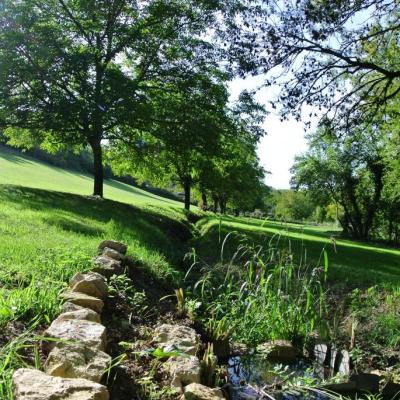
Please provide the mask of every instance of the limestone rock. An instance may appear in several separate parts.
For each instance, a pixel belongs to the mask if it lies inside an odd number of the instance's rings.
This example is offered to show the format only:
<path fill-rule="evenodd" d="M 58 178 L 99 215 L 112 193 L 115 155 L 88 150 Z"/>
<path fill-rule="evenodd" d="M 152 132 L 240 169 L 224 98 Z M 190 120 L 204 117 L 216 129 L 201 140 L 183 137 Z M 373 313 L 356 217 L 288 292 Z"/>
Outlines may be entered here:
<path fill-rule="evenodd" d="M 184 357 L 180 356 L 178 357 L 171 357 L 168 361 L 163 364 L 163 367 L 169 372 L 172 377 L 171 385 L 181 391 L 183 387 L 191 383 L 200 383 L 200 362 L 198 358 L 194 356 Z"/>
<path fill-rule="evenodd" d="M 154 340 L 161 348 L 170 350 L 175 349 L 183 352 L 189 355 L 196 355 L 199 345 L 199 336 L 194 329 L 185 326 L 177 325 L 163 324 L 155 329 L 155 333 Z"/>
<path fill-rule="evenodd" d="M 70 286 L 73 292 L 78 292 L 86 294 L 93 297 L 102 298 L 102 299 L 106 297 L 108 292 L 108 287 L 103 276 L 95 272 L 91 272 L 83 274 L 78 272 L 73 277 L 70 282 Z"/>
<path fill-rule="evenodd" d="M 124 243 L 112 240 L 105 240 L 101 242 L 98 249 L 100 254 L 106 247 L 115 250 L 123 255 L 126 255 L 127 250 L 128 246 L 125 244 Z"/>
<path fill-rule="evenodd" d="M 297 355 L 297 351 L 295 347 L 289 341 L 285 340 L 275 340 L 273 341 L 265 342 L 257 347 L 257 352 L 261 353 L 265 356 L 272 361 L 287 364 L 291 364 L 295 362 Z"/>
<path fill-rule="evenodd" d="M 92 296 L 87 295 L 83 293 L 73 292 L 69 292 L 62 294 L 62 298 L 70 302 L 83 307 L 92 309 L 94 311 L 100 314 L 102 311 L 104 304 L 102 300 Z"/>
<path fill-rule="evenodd" d="M 343 350 L 339 352 L 338 353 L 336 357 L 335 368 L 336 368 L 338 373 L 344 375 L 349 375 L 350 373 L 350 355 L 348 351 L 344 350 Z"/>
<path fill-rule="evenodd" d="M 327 344 L 323 343 L 319 343 L 314 346 L 314 347 L 313 351 L 316 363 L 320 365 L 325 365 L 328 361 L 329 346 Z"/>
<path fill-rule="evenodd" d="M 109 278 L 113 275 L 118 275 L 123 273 L 123 269 L 121 265 L 121 262 L 108 257 L 100 256 L 95 258 L 95 261 L 96 267 L 92 270 L 102 275 L 107 278 Z"/>
<path fill-rule="evenodd" d="M 81 310 L 83 309 L 87 309 L 87 308 L 80 306 L 76 304 L 72 303 L 68 301 L 64 303 L 63 304 L 61 308 L 61 312 L 63 313 L 75 311 Z"/>
<path fill-rule="evenodd" d="M 22 368 L 15 371 L 13 375 L 13 382 L 14 400 L 104 400 L 109 400 L 109 394 L 105 386 L 83 379 L 67 379 L 50 376 L 38 370 Z"/>
<path fill-rule="evenodd" d="M 110 258 L 114 260 L 122 262 L 125 260 L 125 256 L 112 248 L 106 247 L 103 249 L 102 256 Z"/>
<path fill-rule="evenodd" d="M 63 340 L 83 342 L 94 349 L 104 351 L 106 344 L 106 330 L 104 326 L 98 323 L 84 320 L 78 320 L 74 319 L 68 320 L 61 320 L 55 319 L 48 329 L 44 332 L 44 336 Z M 44 341 L 42 343 L 44 349 L 49 351 L 55 346 L 56 341 Z"/>
<path fill-rule="evenodd" d="M 109 355 L 101 351 L 96 351 L 82 343 L 68 343 L 62 342 L 57 344 L 49 354 L 44 367 L 46 373 L 53 376 L 57 376 L 65 378 L 81 378 L 96 382 L 100 382 L 102 376 L 109 365 L 111 358 Z"/>
<path fill-rule="evenodd" d="M 74 311 L 65 312 L 59 315 L 56 320 L 59 321 L 75 319 L 78 320 L 84 320 L 94 322 L 101 323 L 100 316 L 98 313 L 90 309 L 86 308 L 80 307 L 81 308 Z"/>
<path fill-rule="evenodd" d="M 187 385 L 184 389 L 184 396 L 185 400 L 216 400 L 225 399 L 220 389 L 213 389 L 198 383 L 194 383 Z"/>

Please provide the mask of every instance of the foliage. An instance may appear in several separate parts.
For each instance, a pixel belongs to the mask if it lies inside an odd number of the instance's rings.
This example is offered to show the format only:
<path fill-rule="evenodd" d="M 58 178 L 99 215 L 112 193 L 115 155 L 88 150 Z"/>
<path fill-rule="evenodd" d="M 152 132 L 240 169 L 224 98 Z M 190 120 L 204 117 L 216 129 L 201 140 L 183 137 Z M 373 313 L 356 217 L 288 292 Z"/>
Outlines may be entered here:
<path fill-rule="evenodd" d="M 7 134 L 15 138 L 27 137 L 23 142 L 29 145 L 41 143 L 54 148 L 64 144 L 92 147 L 94 161 L 94 194 L 102 196 L 103 165 L 101 141 L 105 139 L 123 139 L 135 137 L 151 123 L 151 110 L 147 97 L 154 78 L 186 73 L 183 65 L 188 48 L 204 54 L 207 47 L 201 39 L 208 27 L 217 23 L 214 13 L 223 7 L 219 2 L 197 1 L 155 1 L 145 2 L 126 0 L 60 1 L 44 0 L 39 6 L 31 2 L 16 2 L 7 0 L 2 3 L 1 15 L 0 80 L 0 121 L 2 128 L 7 128 Z"/>
<path fill-rule="evenodd" d="M 379 0 L 323 1 L 303 0 L 297 1 L 287 0 L 280 3 L 261 1 L 246 1 L 247 7 L 242 24 L 246 27 L 234 26 L 227 33 L 235 38 L 231 47 L 232 54 L 243 73 L 249 72 L 267 74 L 266 85 L 281 84 L 282 90 L 278 96 L 284 116 L 291 112 L 300 120 L 302 116 L 301 111 L 304 105 L 312 105 L 325 115 L 336 116 L 335 123 L 343 127 L 357 125 L 373 118 L 377 111 L 383 111 L 392 99 L 399 98 L 400 88 L 400 79 L 398 41 L 400 32 L 398 4 L 396 0 L 381 1 Z M 311 111 L 309 118 L 318 117 L 317 112 Z M 277 103 L 271 105 L 276 108 Z"/>
<path fill-rule="evenodd" d="M 375 219 L 381 203 L 385 169 L 382 156 L 383 148 L 380 131 L 364 126 L 354 130 L 351 137 L 332 134 L 331 126 L 327 125 L 308 137 L 310 149 L 303 155 L 298 156 L 292 169 L 294 176 L 292 180 L 293 185 L 309 189 L 312 195 L 321 205 L 325 205 L 328 201 L 333 201 L 341 206 L 343 210 L 343 216 L 340 221 L 345 233 L 349 233 L 355 238 L 368 239 L 374 227 Z"/>
<path fill-rule="evenodd" d="M 327 275 L 318 266 L 312 269 L 304 265 L 294 266 L 291 255 L 284 250 L 280 251 L 273 246 L 269 248 L 253 247 L 244 240 L 229 263 L 210 267 L 205 266 L 202 278 L 193 286 L 193 292 L 202 302 L 204 315 L 213 315 L 211 319 L 207 317 L 206 324 L 218 338 L 225 338 L 231 334 L 235 340 L 253 345 L 269 340 L 280 339 L 284 338 L 298 342 L 304 341 L 306 337 L 324 323 L 326 302 L 322 279 Z"/>
<path fill-rule="evenodd" d="M 273 193 L 274 203 L 274 215 L 276 219 L 283 220 L 288 222 L 293 221 L 300 221 L 309 220 L 315 209 L 315 205 L 312 200 L 310 195 L 302 191 L 297 192 L 289 190 L 281 190 Z"/>

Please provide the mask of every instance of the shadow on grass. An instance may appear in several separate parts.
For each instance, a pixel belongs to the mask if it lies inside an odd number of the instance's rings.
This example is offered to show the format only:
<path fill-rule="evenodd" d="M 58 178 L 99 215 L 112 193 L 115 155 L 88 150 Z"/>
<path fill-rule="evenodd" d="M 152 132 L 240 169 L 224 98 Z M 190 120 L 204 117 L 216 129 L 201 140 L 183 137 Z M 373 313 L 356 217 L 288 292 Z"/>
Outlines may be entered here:
<path fill-rule="evenodd" d="M 229 233 L 235 231 L 239 235 L 230 235 L 224 245 L 224 261 L 230 260 L 241 242 L 241 235 L 246 235 L 248 244 L 255 246 L 261 246 L 266 250 L 270 248 L 289 249 L 294 258 L 295 263 L 305 263 L 315 266 L 323 264 L 323 250 L 326 249 L 328 255 L 331 280 L 352 285 L 370 285 L 381 283 L 392 285 L 400 284 L 400 256 L 395 254 L 387 253 L 378 248 L 366 248 L 336 245 L 336 249 L 331 242 L 323 243 L 306 239 L 290 238 L 286 236 L 260 231 L 256 232 L 250 228 L 230 227 L 222 224 L 221 228 L 216 224 L 210 226 L 205 234 L 197 240 L 197 249 L 198 255 L 210 264 L 220 260 L 222 242 Z"/>
<path fill-rule="evenodd" d="M 141 196 L 149 198 L 153 200 L 156 200 L 162 203 L 165 203 L 170 205 L 174 205 L 178 202 L 176 201 L 160 197 L 149 192 L 144 191 L 143 189 L 139 190 L 139 189 L 133 186 L 130 186 L 124 183 L 114 180 L 106 180 L 105 183 L 109 186 L 113 188 L 127 192 L 127 193 Z M 183 204 L 182 202 L 182 206 L 183 208 Z"/>
<path fill-rule="evenodd" d="M 10 185 L 0 187 L 0 201 L 11 202 L 19 207 L 42 212 L 41 217 L 45 223 L 66 230 L 101 240 L 111 230 L 114 239 L 131 241 L 136 240 L 144 247 L 150 251 L 157 252 L 165 256 L 168 261 L 179 266 L 186 251 L 186 243 L 191 237 L 190 225 L 169 216 L 162 208 L 157 212 L 139 208 L 125 203 L 120 203 L 115 201 L 99 199 L 66 193 L 29 188 Z M 107 225 L 107 230 L 101 227 Z M 93 220 L 97 224 L 92 224 Z"/>

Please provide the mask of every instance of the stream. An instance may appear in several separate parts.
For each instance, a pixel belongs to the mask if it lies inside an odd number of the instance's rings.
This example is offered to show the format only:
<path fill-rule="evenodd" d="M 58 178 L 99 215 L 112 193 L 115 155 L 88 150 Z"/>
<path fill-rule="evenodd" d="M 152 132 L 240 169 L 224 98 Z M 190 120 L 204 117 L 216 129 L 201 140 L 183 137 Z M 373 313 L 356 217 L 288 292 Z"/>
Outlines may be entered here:
<path fill-rule="evenodd" d="M 298 359 L 294 364 L 288 365 L 284 365 L 271 362 L 264 357 L 253 355 L 237 356 L 229 358 L 227 365 L 228 379 L 232 386 L 231 397 L 232 400 L 246 400 L 271 399 L 288 400 L 311 399 L 326 399 L 327 397 L 315 392 L 299 391 L 300 387 L 315 385 L 323 381 L 324 371 L 313 368 L 315 367 L 304 359 Z"/>

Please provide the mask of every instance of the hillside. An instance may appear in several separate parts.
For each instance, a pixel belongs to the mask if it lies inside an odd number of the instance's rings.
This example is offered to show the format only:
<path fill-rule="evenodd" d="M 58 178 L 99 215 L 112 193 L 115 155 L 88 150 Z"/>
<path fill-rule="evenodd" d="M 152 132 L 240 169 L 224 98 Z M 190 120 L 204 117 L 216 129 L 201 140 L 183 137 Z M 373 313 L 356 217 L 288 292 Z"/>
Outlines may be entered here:
<path fill-rule="evenodd" d="M 217 216 L 210 213 L 198 213 L 199 220 L 194 224 L 187 221 L 181 204 L 114 181 L 107 181 L 105 185 L 106 200 L 86 195 L 91 191 L 91 177 L 49 166 L 27 157 L 1 153 L 0 159 L 0 337 L 0 398 L 11 399 L 11 376 L 14 368 L 34 364 L 34 358 L 21 358 L 17 354 L 38 348 L 38 336 L 60 310 L 59 292 L 66 288 L 66 283 L 75 272 L 89 270 L 99 242 L 108 237 L 128 243 L 130 256 L 135 263 L 135 271 L 131 275 L 134 288 L 128 289 L 139 294 L 137 298 L 147 324 L 154 325 L 155 315 L 162 320 L 164 311 L 159 308 L 159 299 L 172 293 L 176 287 L 185 287 L 191 283 L 183 279 L 192 261 L 184 261 L 185 255 L 193 248 L 201 261 L 213 266 L 220 261 L 228 261 L 241 245 L 251 252 L 262 246 L 266 254 L 276 253 L 281 248 L 283 257 L 292 257 L 295 262 L 314 266 L 324 264 L 323 248 L 327 250 L 329 262 L 329 283 L 341 292 L 351 292 L 351 288 L 379 284 L 379 288 L 390 288 L 395 294 L 400 282 L 400 250 L 339 239 L 339 230 L 328 227 L 302 226 L 241 217 Z M 393 325 L 382 324 L 391 329 L 384 344 L 398 341 L 396 320 Z M 117 323 L 117 333 L 131 327 L 119 327 L 119 322 L 110 317 L 111 328 Z M 265 334 L 260 328 L 259 337 L 264 338 Z M 115 357 L 122 349 L 115 348 Z M 146 295 L 144 304 L 141 292 Z M 197 269 L 192 272 L 196 278 Z M 244 261 L 237 259 L 239 265 Z"/>
<path fill-rule="evenodd" d="M 27 187 L 64 192 L 83 195 L 89 195 L 92 191 L 93 179 L 90 175 L 63 169 L 50 165 L 30 157 L 16 154 L 0 147 L 0 184 L 9 184 Z M 142 205 L 154 205 L 170 207 L 181 207 L 181 203 L 173 200 L 158 196 L 149 192 L 115 180 L 107 179 L 104 183 L 104 197 L 109 199 L 131 204 Z"/>

